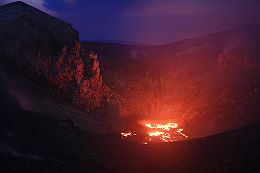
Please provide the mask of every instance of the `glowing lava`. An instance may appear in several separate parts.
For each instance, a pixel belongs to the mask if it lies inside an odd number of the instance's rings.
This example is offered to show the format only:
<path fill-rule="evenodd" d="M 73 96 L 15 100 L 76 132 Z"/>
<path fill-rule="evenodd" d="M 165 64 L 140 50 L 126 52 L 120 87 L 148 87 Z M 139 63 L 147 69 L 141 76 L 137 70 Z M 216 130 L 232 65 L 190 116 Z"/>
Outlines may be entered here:
<path fill-rule="evenodd" d="M 158 131 L 154 131 L 156 132 L 150 132 L 148 133 L 150 137 L 151 136 L 159 136 L 165 133 Z"/>
<path fill-rule="evenodd" d="M 132 135 L 132 133 L 131 132 L 127 132 L 125 133 L 121 133 L 121 136 L 122 138 L 127 137 Z"/>
<path fill-rule="evenodd" d="M 176 123 L 168 123 L 162 124 L 156 123 L 150 124 L 152 123 L 146 123 L 145 126 L 152 129 L 160 129 L 169 131 L 169 130 L 173 128 L 177 128 L 178 126 L 178 124 Z"/>
<path fill-rule="evenodd" d="M 182 140 L 183 138 L 187 138 L 188 136 L 183 133 L 182 134 L 183 129 L 179 128 L 177 123 L 145 123 L 145 127 L 149 128 L 148 129 L 148 136 L 144 143 L 147 144 L 147 143 L 151 143 L 154 140 L 152 139 L 156 139 L 162 142 L 173 142 L 178 140 Z M 156 131 L 152 130 L 155 129 L 156 129 Z"/>
<path fill-rule="evenodd" d="M 178 125 L 179 124 L 170 122 L 166 123 L 147 123 L 147 122 L 142 125 L 146 128 L 144 138 L 145 139 L 141 142 L 144 144 L 154 143 L 159 142 L 172 142 L 182 140 L 188 138 L 188 136 L 183 133 L 183 129 L 182 128 L 178 128 Z M 121 137 L 123 138 L 127 138 L 138 134 L 136 133 L 128 132 L 126 133 L 121 133 Z M 143 132 L 139 134 L 144 134 Z"/>
<path fill-rule="evenodd" d="M 126 138 L 130 136 L 136 136 L 138 134 L 130 132 L 123 133 L 122 131 L 121 136 L 121 138 Z"/>

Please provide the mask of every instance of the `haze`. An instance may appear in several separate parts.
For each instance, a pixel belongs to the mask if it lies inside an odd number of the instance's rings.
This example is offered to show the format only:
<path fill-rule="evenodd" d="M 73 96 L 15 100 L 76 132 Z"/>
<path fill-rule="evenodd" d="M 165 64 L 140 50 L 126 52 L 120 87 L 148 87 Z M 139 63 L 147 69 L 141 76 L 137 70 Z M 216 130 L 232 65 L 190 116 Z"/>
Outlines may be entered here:
<path fill-rule="evenodd" d="M 122 1 L 114 0 L 64 0 L 22 0 L 33 6 L 70 23 L 79 31 L 81 40 L 88 41 L 121 41 L 150 44 L 160 44 L 172 42 L 183 39 L 238 27 L 250 24 L 260 24 L 260 0 L 217 0 L 199 0 L 195 1 L 189 0 L 152 0 L 138 1 L 126 0 Z M 2 0 L 0 4 L 6 4 L 14 0 Z"/>

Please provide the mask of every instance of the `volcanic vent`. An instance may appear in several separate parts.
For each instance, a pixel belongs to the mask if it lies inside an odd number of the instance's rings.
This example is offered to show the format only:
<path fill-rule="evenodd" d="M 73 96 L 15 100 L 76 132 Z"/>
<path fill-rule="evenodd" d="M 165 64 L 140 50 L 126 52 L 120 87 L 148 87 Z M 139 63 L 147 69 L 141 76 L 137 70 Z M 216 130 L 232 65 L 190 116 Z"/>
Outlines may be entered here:
<path fill-rule="evenodd" d="M 155 121 L 148 120 L 144 121 L 141 121 L 139 124 L 143 127 L 138 130 L 134 131 L 121 132 L 121 138 L 124 140 L 130 140 L 135 142 L 139 142 L 143 144 L 157 143 L 160 142 L 173 142 L 187 139 L 188 137 L 187 135 L 183 133 L 184 129 L 180 128 L 178 124 L 176 123 L 171 122 L 167 121 Z"/>

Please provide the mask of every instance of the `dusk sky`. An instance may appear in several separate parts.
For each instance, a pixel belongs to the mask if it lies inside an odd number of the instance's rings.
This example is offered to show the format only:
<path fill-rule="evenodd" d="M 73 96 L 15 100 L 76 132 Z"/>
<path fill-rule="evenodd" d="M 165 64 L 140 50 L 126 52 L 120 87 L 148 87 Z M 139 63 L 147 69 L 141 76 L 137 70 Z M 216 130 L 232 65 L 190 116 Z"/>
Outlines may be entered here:
<path fill-rule="evenodd" d="M 260 0 L 22 0 L 25 2 L 48 13 L 64 20 L 72 24 L 80 33 L 80 40 L 112 40 L 151 44 L 160 44 L 172 42 L 186 38 L 197 36 L 242 26 L 249 24 L 260 24 Z M 0 0 L 1 5 L 9 2 L 13 2 L 13 0 Z"/>

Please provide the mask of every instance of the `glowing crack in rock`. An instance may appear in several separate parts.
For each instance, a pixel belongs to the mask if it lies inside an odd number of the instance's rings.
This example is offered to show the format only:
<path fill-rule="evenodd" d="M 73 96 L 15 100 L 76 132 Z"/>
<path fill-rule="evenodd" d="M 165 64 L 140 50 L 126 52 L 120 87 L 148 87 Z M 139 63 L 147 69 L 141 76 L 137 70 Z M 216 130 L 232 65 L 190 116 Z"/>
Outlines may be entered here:
<path fill-rule="evenodd" d="M 122 138 L 127 137 L 132 135 L 132 133 L 131 132 L 127 132 L 125 133 L 121 133 L 121 136 Z"/>
<path fill-rule="evenodd" d="M 131 136 L 136 136 L 137 134 L 136 133 L 128 132 L 123 133 L 122 131 L 121 136 L 121 138 L 125 138 Z"/>
<path fill-rule="evenodd" d="M 145 144 L 146 144 L 158 142 L 172 142 L 186 139 L 188 137 L 187 135 L 183 133 L 184 128 L 177 128 L 179 127 L 177 123 L 173 123 L 172 122 L 168 123 L 145 123 L 142 125 L 146 128 L 145 133 L 143 132 L 144 133 L 138 132 L 141 134 L 145 134 L 145 137 L 144 140 L 140 143 Z M 128 132 L 126 133 L 121 133 L 121 137 L 123 138 L 127 138 L 138 134 L 136 133 Z"/>

